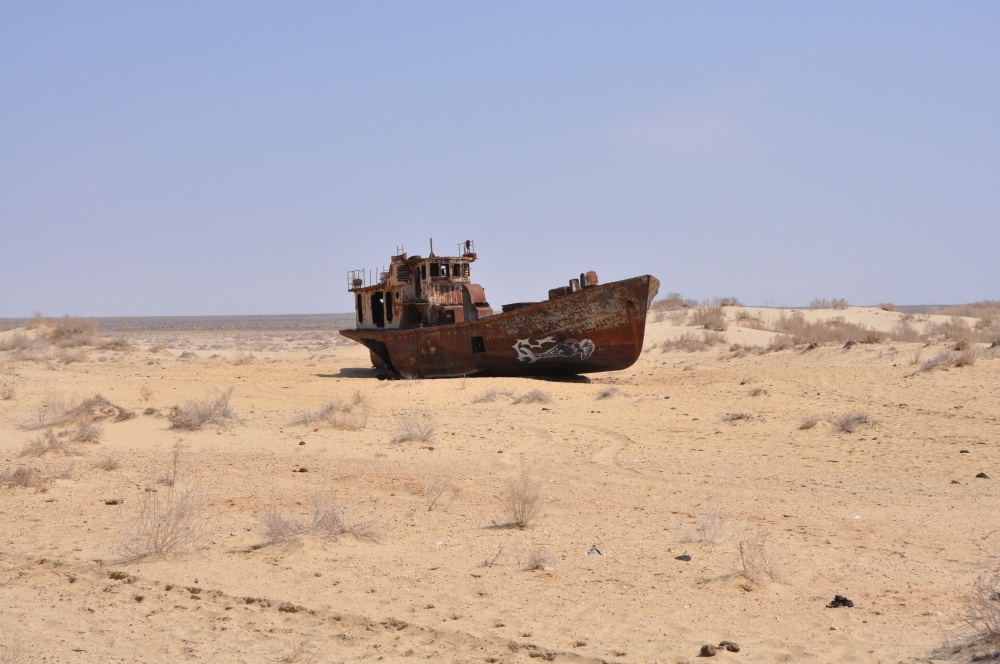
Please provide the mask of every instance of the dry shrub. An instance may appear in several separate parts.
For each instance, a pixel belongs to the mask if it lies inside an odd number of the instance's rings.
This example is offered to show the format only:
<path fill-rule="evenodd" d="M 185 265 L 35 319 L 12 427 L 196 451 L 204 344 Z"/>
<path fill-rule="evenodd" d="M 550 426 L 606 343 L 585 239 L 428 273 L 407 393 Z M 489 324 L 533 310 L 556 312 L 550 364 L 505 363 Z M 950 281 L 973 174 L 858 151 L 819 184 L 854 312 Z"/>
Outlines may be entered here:
<path fill-rule="evenodd" d="M 685 332 L 675 339 L 665 341 L 659 344 L 660 352 L 668 352 L 676 350 L 687 352 L 693 352 L 704 351 L 715 345 L 725 344 L 725 337 L 719 333 L 705 330 L 700 337 L 696 334 L 689 332 Z"/>
<path fill-rule="evenodd" d="M 597 400 L 601 400 L 611 398 L 619 395 L 620 393 L 617 387 L 606 387 L 601 389 L 598 393 L 596 397 Z"/>
<path fill-rule="evenodd" d="M 694 310 L 692 317 L 692 324 L 710 330 L 721 332 L 728 329 L 728 324 L 724 310 L 721 306 L 701 306 Z"/>
<path fill-rule="evenodd" d="M 214 398 L 186 402 L 183 406 L 174 406 L 168 416 L 172 428 L 186 430 L 197 430 L 209 425 L 225 427 L 239 422 L 239 418 L 230 405 L 230 400 L 234 390 L 231 386 Z"/>
<path fill-rule="evenodd" d="M 801 430 L 808 430 L 814 428 L 821 420 L 821 418 L 817 416 L 808 416 L 802 420 L 798 428 Z"/>
<path fill-rule="evenodd" d="M 105 471 L 111 471 L 116 469 L 119 467 L 119 463 L 116 458 L 108 456 L 101 459 L 94 463 L 94 468 Z"/>
<path fill-rule="evenodd" d="M 844 344 L 852 341 L 856 343 L 878 343 L 886 339 L 886 334 L 868 327 L 846 321 L 841 315 L 815 322 L 807 321 L 801 312 L 795 312 L 788 316 L 783 310 L 777 319 L 771 321 L 770 330 L 788 335 L 794 339 L 794 344 L 827 342 Z"/>
<path fill-rule="evenodd" d="M 97 328 L 97 322 L 90 319 L 72 317 L 67 314 L 52 329 L 49 334 L 49 340 L 55 345 L 63 348 L 86 345 L 93 345 L 95 341 L 95 335 Z"/>
<path fill-rule="evenodd" d="M 551 401 L 551 396 L 545 391 L 538 389 L 532 389 L 520 395 L 516 395 L 512 400 L 512 404 L 535 403 L 547 403 Z"/>
<path fill-rule="evenodd" d="M 425 477 L 422 494 L 426 502 L 428 511 L 432 511 L 447 492 L 452 489 L 452 482 L 438 473 Z"/>
<path fill-rule="evenodd" d="M 833 422 L 834 428 L 838 431 L 846 433 L 853 433 L 860 428 L 864 426 L 875 426 L 879 423 L 866 412 L 851 412 L 836 418 Z"/>
<path fill-rule="evenodd" d="M 338 503 L 335 498 L 319 492 L 313 497 L 308 514 L 303 517 L 286 514 L 274 505 L 259 517 L 265 540 L 263 545 L 284 544 L 297 541 L 308 535 L 312 535 L 327 539 L 334 539 L 344 534 L 350 534 L 360 540 L 378 541 L 380 537 L 375 520 L 357 521 L 352 518 L 349 512 Z"/>
<path fill-rule="evenodd" d="M 762 584 L 769 579 L 777 579 L 778 575 L 775 565 L 775 560 L 767 548 L 767 540 L 769 533 L 760 527 L 747 528 L 737 541 L 738 569 L 736 576 L 742 576 L 753 583 Z"/>
<path fill-rule="evenodd" d="M 813 298 L 810 303 L 809 308 L 813 310 L 820 309 L 827 309 L 832 307 L 830 300 L 823 298 Z"/>
<path fill-rule="evenodd" d="M 232 360 L 232 364 L 237 365 L 245 365 L 252 364 L 256 358 L 251 352 L 247 351 L 238 353 L 234 356 Z"/>
<path fill-rule="evenodd" d="M 85 351 L 81 350 L 69 351 L 61 351 L 56 359 L 62 364 L 68 364 L 87 361 L 88 357 Z"/>
<path fill-rule="evenodd" d="M 750 421 L 754 420 L 754 416 L 745 412 L 731 412 L 725 414 L 722 419 L 725 422 L 735 423 L 741 421 Z"/>
<path fill-rule="evenodd" d="M 33 338 L 21 331 L 17 331 L 10 335 L 0 339 L 0 352 L 9 351 L 21 351 L 35 349 L 40 347 L 46 345 L 46 341 L 42 339 Z"/>
<path fill-rule="evenodd" d="M 8 626 L 1 626 L 0 631 L 0 664 L 25 664 L 36 660 L 37 646 L 34 646 L 20 634 L 20 632 Z"/>
<path fill-rule="evenodd" d="M 515 395 L 514 391 L 509 389 L 503 389 L 492 387 L 481 393 L 472 399 L 472 403 L 491 402 L 501 397 L 513 399 Z"/>
<path fill-rule="evenodd" d="M 58 426 L 62 426 L 82 422 L 93 422 L 108 419 L 114 422 L 118 422 L 134 418 L 135 413 L 112 403 L 99 394 L 81 402 L 60 393 L 50 393 L 45 396 L 30 420 L 22 427 L 30 430 Z"/>
<path fill-rule="evenodd" d="M 977 318 L 984 320 L 994 317 L 1000 316 L 1000 300 L 983 300 L 977 302 L 945 308 L 942 312 L 947 315 Z"/>
<path fill-rule="evenodd" d="M 989 576 L 979 578 L 972 590 L 959 610 L 959 617 L 972 639 L 975 646 L 1000 647 L 1000 574 L 994 573 Z M 1000 656 L 987 656 L 972 660 L 1000 659 Z"/>
<path fill-rule="evenodd" d="M 98 346 L 98 350 L 127 351 L 134 351 L 136 348 L 132 343 L 127 329 L 123 328 L 118 330 L 115 335 L 105 338 Z"/>
<path fill-rule="evenodd" d="M 182 481 L 180 470 L 181 446 L 176 444 L 172 453 L 170 474 L 162 473 L 166 481 L 148 481 L 139 499 L 135 513 L 129 519 L 122 514 L 122 529 L 112 543 L 112 548 L 115 553 L 132 560 L 158 554 L 187 551 L 196 545 L 206 531 L 209 519 L 207 499 L 196 484 Z"/>
<path fill-rule="evenodd" d="M 509 526 L 525 529 L 539 516 L 543 505 L 543 492 L 541 486 L 532 476 L 530 470 L 527 466 L 522 466 L 519 475 L 509 479 L 506 483 L 502 497 L 502 506 L 503 512 Z"/>
<path fill-rule="evenodd" d="M 942 323 L 931 323 L 926 326 L 927 336 L 943 340 L 952 341 L 963 341 L 968 342 L 974 339 L 974 334 L 972 329 L 964 319 L 954 315 L 950 320 Z"/>
<path fill-rule="evenodd" d="M 907 320 L 900 320 L 895 325 L 890 335 L 893 340 L 901 342 L 913 343 L 920 341 L 924 338 Z"/>
<path fill-rule="evenodd" d="M 344 430 L 361 430 L 367 425 L 368 417 L 368 409 L 360 404 L 364 403 L 362 396 L 360 402 L 357 395 L 353 404 L 345 404 L 337 400 L 331 401 L 315 412 L 309 411 L 304 411 L 290 423 L 291 426 L 304 425 L 311 425 L 317 423 L 324 423 L 334 428 Z"/>
<path fill-rule="evenodd" d="M 765 396 L 769 394 L 768 390 L 762 387 L 757 387 L 750 390 L 752 391 L 747 394 L 752 397 Z"/>
<path fill-rule="evenodd" d="M 98 443 L 103 433 L 103 428 L 98 424 L 91 421 L 80 421 L 72 432 L 70 437 L 73 443 Z"/>
<path fill-rule="evenodd" d="M 543 548 L 535 548 L 529 552 L 525 568 L 526 571 L 547 571 L 555 564 L 555 557 L 547 550 Z"/>
<path fill-rule="evenodd" d="M 654 311 L 672 311 L 697 305 L 695 301 L 689 299 L 685 299 L 680 293 L 674 292 L 670 292 L 663 298 L 652 303 L 650 308 Z"/>
<path fill-rule="evenodd" d="M 925 372 L 940 368 L 945 370 L 951 367 L 962 367 L 974 365 L 978 358 L 979 354 L 977 348 L 967 345 L 963 345 L 961 350 L 956 351 L 948 350 L 943 350 L 936 356 L 923 364 L 920 371 Z"/>
<path fill-rule="evenodd" d="M 712 504 L 706 504 L 699 515 L 696 524 L 696 528 L 700 540 L 707 543 L 719 543 L 722 539 L 722 533 L 726 516 L 723 510 Z"/>
<path fill-rule="evenodd" d="M 831 308 L 838 310 L 844 310 L 850 307 L 846 299 L 840 298 L 835 298 L 831 300 Z"/>
<path fill-rule="evenodd" d="M 113 543 L 114 552 L 128 559 L 134 560 L 152 555 L 190 550 L 197 543 L 207 526 L 207 503 L 197 486 L 175 483 L 159 488 L 146 487 L 141 494 L 136 512 L 131 519 L 127 519 L 124 528 Z"/>
<path fill-rule="evenodd" d="M 878 303 L 878 307 L 882 310 L 890 312 L 898 312 L 898 307 L 891 303 Z"/>
<path fill-rule="evenodd" d="M 149 401 L 153 393 L 152 389 L 148 383 L 145 383 L 140 387 L 139 392 L 140 398 L 144 401 Z"/>
<path fill-rule="evenodd" d="M 11 470 L 6 470 L 0 474 L 0 485 L 13 488 L 36 488 L 44 486 L 49 479 L 38 470 L 25 466 L 18 466 Z"/>
<path fill-rule="evenodd" d="M 412 441 L 427 442 L 433 439 L 435 432 L 435 425 L 431 422 L 423 418 L 413 417 L 408 417 L 403 420 L 401 424 L 401 428 L 393 438 L 391 443 L 399 443 Z"/>
<path fill-rule="evenodd" d="M 712 306 L 719 307 L 741 307 L 743 306 L 739 299 L 735 297 L 715 297 L 712 301 Z"/>
<path fill-rule="evenodd" d="M 48 429 L 44 433 L 40 434 L 23 446 L 19 454 L 20 457 L 39 457 L 47 455 L 69 456 L 78 454 L 76 450 L 64 436 L 57 435 L 52 429 Z"/>

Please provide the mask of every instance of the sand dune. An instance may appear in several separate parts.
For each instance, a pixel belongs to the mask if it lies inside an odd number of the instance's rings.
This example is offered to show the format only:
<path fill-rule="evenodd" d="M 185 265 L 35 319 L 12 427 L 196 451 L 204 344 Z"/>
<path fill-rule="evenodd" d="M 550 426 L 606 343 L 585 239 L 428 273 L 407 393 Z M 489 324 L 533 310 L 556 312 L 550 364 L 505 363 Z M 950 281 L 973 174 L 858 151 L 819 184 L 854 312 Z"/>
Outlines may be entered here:
<path fill-rule="evenodd" d="M 649 322 L 644 356 L 628 371 L 590 376 L 589 383 L 500 378 L 382 382 L 374 380 L 365 348 L 344 342 L 333 330 L 253 329 L 136 330 L 124 344 L 53 348 L 33 330 L 0 332 L 0 436 L 0 637 L 11 661 L 87 662 L 472 661 L 694 662 L 703 644 L 734 640 L 742 649 L 715 655 L 721 661 L 967 662 L 973 650 L 951 651 L 964 637 L 957 615 L 976 580 L 1000 567 L 1000 461 L 1000 352 L 972 342 L 977 362 L 920 372 L 924 362 L 956 346 L 953 340 L 800 346 L 759 354 L 734 347 L 768 346 L 777 336 L 764 324 L 784 313 L 761 308 L 728 308 L 723 340 L 697 351 L 661 350 L 665 342 L 703 331 L 668 315 Z M 118 546 L 152 492 L 165 501 L 172 490 L 194 489 L 203 528 L 167 552 L 130 560 Z M 314 531 L 269 545 L 266 514 L 307 523 L 315 499 L 340 505 L 344 521 L 374 538 Z M 503 502 L 506 487 L 525 468 L 545 499 L 540 513 L 525 530 L 511 527 Z M 189 431 L 171 427 L 172 408 L 212 402 L 232 387 L 228 404 L 239 420 Z M 811 322 L 837 315 L 860 326 L 891 333 L 905 316 L 871 307 L 801 312 Z M 434 426 L 428 439 L 394 442 L 408 422 Z M 918 332 L 950 317 L 911 318 Z M 839 420 L 852 413 L 865 415 L 848 434 Z M 852 599 L 852 608 L 826 608 L 836 594 Z M 84 441 L 80 421 L 98 429 L 97 442 Z M 431 510 L 427 485 L 445 488 Z M 514 402 L 535 389 L 547 400 Z M 101 395 L 74 416 L 73 407 Z"/>

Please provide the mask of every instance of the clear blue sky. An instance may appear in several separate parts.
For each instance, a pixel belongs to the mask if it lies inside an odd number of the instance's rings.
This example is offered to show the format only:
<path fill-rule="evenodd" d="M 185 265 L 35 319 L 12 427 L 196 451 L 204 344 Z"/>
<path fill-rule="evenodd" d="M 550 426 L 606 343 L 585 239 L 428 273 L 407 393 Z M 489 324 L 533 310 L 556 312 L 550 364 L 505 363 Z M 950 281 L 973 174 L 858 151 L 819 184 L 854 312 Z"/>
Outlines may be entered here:
<path fill-rule="evenodd" d="M 856 304 L 956 303 L 1000 296 L 1000 2 L 987 2 L 247 2 L 0 2 L 0 316 L 236 314 L 349 312 L 345 271 L 384 265 L 397 246 L 423 254 L 432 236 L 439 254 L 473 238 L 481 256 L 474 273 L 493 305 L 545 297 L 547 290 L 590 268 L 605 282 L 648 272 L 687 297 L 737 296 L 747 304 L 801 305 L 816 297 L 843 297 Z"/>

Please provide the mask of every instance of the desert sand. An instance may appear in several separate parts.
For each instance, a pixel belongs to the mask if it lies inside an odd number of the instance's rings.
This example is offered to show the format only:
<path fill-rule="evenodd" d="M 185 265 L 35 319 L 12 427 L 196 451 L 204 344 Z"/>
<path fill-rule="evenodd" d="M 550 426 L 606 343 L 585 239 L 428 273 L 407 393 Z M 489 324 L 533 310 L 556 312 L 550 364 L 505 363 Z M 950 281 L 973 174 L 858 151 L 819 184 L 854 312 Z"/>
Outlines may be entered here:
<path fill-rule="evenodd" d="M 925 362 L 955 346 L 954 340 L 800 345 L 757 355 L 732 346 L 768 346 L 778 335 L 740 322 L 784 315 L 776 310 L 727 306 L 724 342 L 693 351 L 662 349 L 663 342 L 702 331 L 677 315 L 650 317 L 642 358 L 630 369 L 574 381 L 495 378 L 379 382 L 373 377 L 366 349 L 340 338 L 334 329 L 242 322 L 239 328 L 151 325 L 120 334 L 100 329 L 90 344 L 61 348 L 45 341 L 45 328 L 1 332 L 0 377 L 0 658 L 4 662 L 333 662 L 366 661 L 515 662 L 694 662 L 703 644 L 734 641 L 740 652 L 718 651 L 716 662 L 968 662 L 961 611 L 977 580 L 1000 568 L 1000 458 L 1000 349 L 979 342 L 974 364 L 921 370 Z M 193 491 L 192 530 L 162 553 L 140 556 L 122 550 L 149 495 L 168 498 L 172 491 Z M 288 532 L 286 541 L 272 541 L 267 516 L 306 522 L 316 499 L 339 514 L 353 532 Z M 543 502 L 525 529 L 511 526 L 504 499 L 507 484 L 525 472 Z M 233 420 L 192 430 L 173 428 L 174 408 L 215 402 L 229 389 Z M 812 320 L 835 316 L 880 330 L 891 331 L 905 314 L 873 308 L 801 312 Z M 421 440 L 397 440 L 408 425 L 434 429 Z M 71 422 L 54 419 L 98 394 Z M 852 433 L 839 426 L 850 413 L 862 415 Z M 826 608 L 837 594 L 851 599 L 854 607 Z M 333 401 L 338 419 L 317 417 Z M 914 326 L 950 320 L 924 315 Z"/>

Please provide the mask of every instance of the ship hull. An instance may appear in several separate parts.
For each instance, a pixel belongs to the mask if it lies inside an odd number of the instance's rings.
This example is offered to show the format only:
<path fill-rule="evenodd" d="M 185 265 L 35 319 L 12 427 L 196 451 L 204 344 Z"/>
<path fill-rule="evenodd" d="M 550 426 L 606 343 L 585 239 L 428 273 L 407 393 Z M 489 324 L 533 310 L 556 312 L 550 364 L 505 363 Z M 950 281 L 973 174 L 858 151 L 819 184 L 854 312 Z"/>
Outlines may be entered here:
<path fill-rule="evenodd" d="M 437 378 L 482 375 L 509 376 L 560 376 L 618 370 L 629 367 L 637 360 L 642 349 L 647 311 L 660 283 L 654 276 L 645 276 L 589 287 L 559 298 L 529 305 L 471 322 L 397 330 L 369 329 L 341 330 L 341 334 L 368 347 L 379 378 Z"/>

